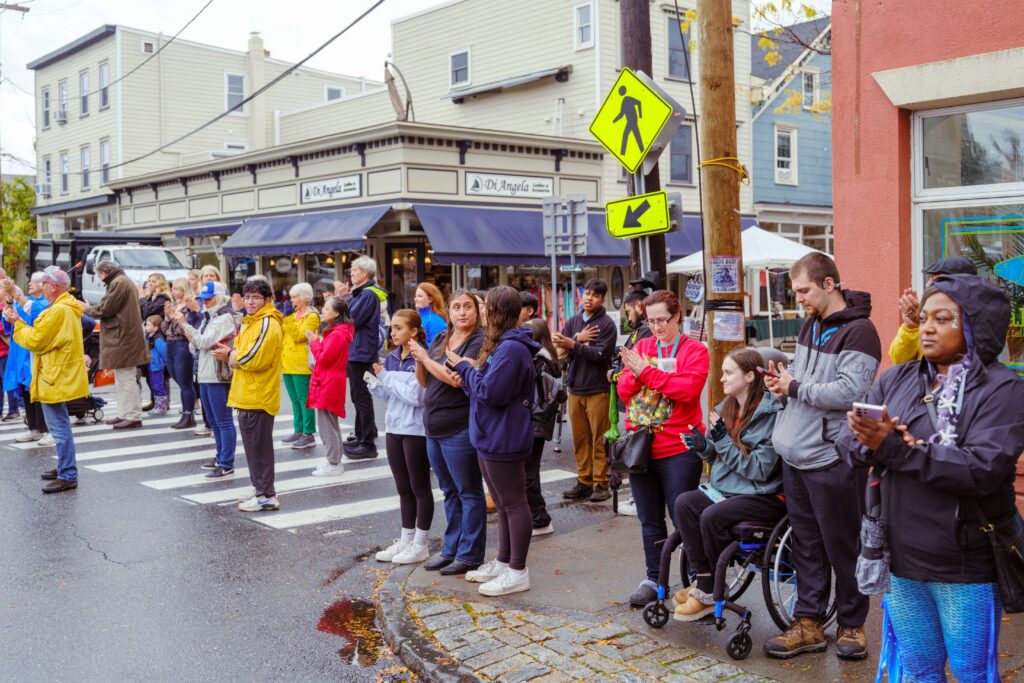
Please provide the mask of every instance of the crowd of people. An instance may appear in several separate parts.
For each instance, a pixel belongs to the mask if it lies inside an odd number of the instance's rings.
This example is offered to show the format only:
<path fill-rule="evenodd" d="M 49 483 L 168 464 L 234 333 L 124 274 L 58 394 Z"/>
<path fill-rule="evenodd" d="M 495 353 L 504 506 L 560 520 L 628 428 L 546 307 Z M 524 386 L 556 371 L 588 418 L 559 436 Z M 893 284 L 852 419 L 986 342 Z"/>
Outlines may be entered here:
<path fill-rule="evenodd" d="M 693 585 L 674 594 L 676 620 L 693 622 L 713 612 L 714 569 L 735 524 L 753 519 L 770 526 L 788 514 L 799 589 L 790 628 L 763 644 L 766 654 L 780 659 L 827 649 L 824 626 L 831 602 L 838 613 L 834 649 L 840 658 L 862 659 L 869 652 L 864 629 L 870 604 L 857 579 L 858 542 L 869 470 L 880 493 L 892 577 L 886 607 L 905 672 L 917 680 L 944 680 L 947 659 L 959 681 L 985 680 L 993 668 L 1001 605 L 994 559 L 981 519 L 1001 523 L 1014 514 L 1014 467 L 1024 445 L 1024 384 L 999 361 L 1010 319 L 1009 298 L 960 257 L 930 265 L 924 295 L 907 289 L 898 301 L 903 324 L 889 351 L 895 366 L 877 378 L 882 353 L 868 294 L 843 288 L 835 261 L 817 252 L 801 259 L 789 271 L 795 298 L 806 314 L 793 358 L 779 363 L 748 347 L 734 350 L 717 369 L 725 399 L 706 414 L 700 401 L 712 369 L 706 345 L 681 333 L 683 306 L 675 294 L 641 278 L 625 299 L 626 343 L 605 308 L 606 282 L 593 278 L 584 285 L 580 312 L 552 333 L 533 295 L 507 287 L 443 294 L 430 282 L 416 287 L 415 308 L 387 313 L 373 258 L 359 257 L 318 311 L 309 284 L 294 285 L 287 314 L 276 307 L 269 280 L 253 275 L 233 298 L 212 266 L 170 284 L 156 273 L 139 289 L 112 261 L 96 264 L 107 293 L 97 306 L 86 306 L 68 294 L 69 275 L 54 266 L 32 276 L 26 296 L 4 277 L 4 332 L 11 338 L 3 375 L 10 422 L 24 405 L 29 432 L 17 438 L 56 445 L 58 467 L 42 475 L 49 493 L 77 487 L 74 442 L 66 403 L 89 394 L 82 337 L 99 323 L 99 368 L 113 372 L 118 402 L 112 429 L 138 429 L 143 411 L 168 412 L 170 379 L 177 385 L 182 414 L 172 427 L 214 437 L 217 458 L 203 464 L 209 478 L 233 476 L 236 438 L 240 434 L 253 488 L 238 502 L 245 512 L 276 511 L 274 426 L 284 384 L 292 409 L 292 432 L 281 444 L 302 451 L 322 440 L 325 457 L 311 474 L 337 477 L 345 461 L 378 457 L 374 398 L 386 403 L 384 448 L 400 502 L 398 539 L 375 557 L 481 583 L 479 593 L 497 597 L 531 588 L 527 560 L 532 538 L 554 532 L 540 484 L 541 457 L 555 429 L 564 384 L 577 470 L 576 483 L 561 494 L 568 500 L 606 501 L 612 480 L 605 442 L 620 420 L 613 404 L 622 404 L 626 431 L 650 431 L 646 463 L 628 476 L 647 574 L 628 601 L 640 607 L 657 598 L 661 548 L 671 523 L 682 537 Z M 434 510 L 431 472 L 443 495 L 445 523 L 440 553 L 431 558 L 428 541 Z M 497 554 L 486 558 L 487 496 L 497 507 Z M 346 418 L 346 397 L 354 407 L 353 434 L 343 438 L 338 418 Z M 885 407 L 880 417 L 852 410 L 856 401 Z M 145 378 L 153 398 L 142 407 L 139 377 Z"/>

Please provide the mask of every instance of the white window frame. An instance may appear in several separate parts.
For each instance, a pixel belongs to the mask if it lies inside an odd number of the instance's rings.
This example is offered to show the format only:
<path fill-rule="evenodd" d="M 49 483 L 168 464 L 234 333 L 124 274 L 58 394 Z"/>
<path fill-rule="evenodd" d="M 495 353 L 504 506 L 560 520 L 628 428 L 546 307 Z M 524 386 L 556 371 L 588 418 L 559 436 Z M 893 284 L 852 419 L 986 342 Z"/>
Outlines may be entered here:
<path fill-rule="evenodd" d="M 67 119 L 68 103 L 68 96 L 67 81 L 60 81 L 58 84 L 58 103 L 57 112 L 63 112 L 65 119 Z"/>
<path fill-rule="evenodd" d="M 98 70 L 99 92 L 99 110 L 103 110 L 109 108 L 110 104 L 109 89 L 110 83 L 109 72 L 109 62 L 104 62 L 99 64 Z"/>
<path fill-rule="evenodd" d="M 946 199 L 965 198 L 1004 197 L 1008 195 L 1020 196 L 1024 191 L 1024 182 L 966 186 L 947 188 L 924 188 L 924 164 L 923 123 L 926 118 L 938 116 L 1006 108 L 1024 105 L 1024 97 L 977 104 L 965 105 L 922 111 L 913 113 L 911 126 L 912 184 L 913 199 Z"/>
<path fill-rule="evenodd" d="M 594 6 L 592 0 L 587 1 L 575 5 L 573 9 L 574 43 L 574 50 L 578 51 L 580 50 L 593 48 L 595 44 L 595 39 Z M 587 8 L 589 12 L 589 23 L 585 24 L 580 22 L 580 9 Z M 590 30 L 590 37 L 589 41 L 582 41 L 580 33 L 583 26 L 589 26 Z"/>
<path fill-rule="evenodd" d="M 324 103 L 345 99 L 347 91 L 346 87 L 339 85 L 325 84 L 324 89 Z M 340 97 L 332 99 L 329 96 L 331 90 L 337 90 L 341 92 Z"/>
<path fill-rule="evenodd" d="M 808 110 L 813 108 L 814 104 L 820 100 L 820 70 L 804 67 L 800 74 L 800 80 L 801 104 L 802 108 Z M 806 92 L 804 79 L 809 74 L 813 80 L 813 90 L 812 101 L 809 103 L 806 102 Z"/>
<path fill-rule="evenodd" d="M 50 90 L 48 86 L 40 89 L 41 96 L 40 101 L 42 116 L 42 129 L 49 129 L 51 124 L 51 111 Z"/>
<path fill-rule="evenodd" d="M 66 151 L 61 151 L 59 157 L 61 182 L 60 187 L 60 195 L 68 195 L 70 191 L 70 182 L 69 153 Z"/>
<path fill-rule="evenodd" d="M 240 77 L 242 80 L 242 92 L 241 96 L 244 101 L 246 96 L 247 86 L 247 77 L 245 74 L 233 72 L 225 72 L 224 79 L 224 93 L 225 111 L 231 108 L 229 86 L 231 77 Z M 247 116 L 248 114 L 246 106 L 243 104 L 241 108 L 230 112 L 230 115 Z"/>
<path fill-rule="evenodd" d="M 686 55 L 684 63 L 688 65 L 688 73 L 686 77 L 671 73 L 671 55 L 672 51 L 671 42 L 672 36 L 678 29 L 671 24 L 675 21 L 683 23 L 684 16 L 676 16 L 674 14 L 667 17 L 667 29 L 665 47 L 665 79 L 685 83 L 694 82 L 693 76 L 696 71 L 696 55 L 691 48 L 693 24 L 691 24 L 683 38 L 684 42 L 683 48 Z"/>
<path fill-rule="evenodd" d="M 144 54 L 154 54 L 156 50 L 156 46 L 154 41 L 144 40 L 144 39 L 140 41 L 140 51 Z M 146 47 L 147 45 L 151 46 L 151 49 L 147 51 Z"/>
<path fill-rule="evenodd" d="M 89 115 L 89 70 L 83 70 L 78 74 L 79 86 L 79 93 L 80 119 Z"/>
<path fill-rule="evenodd" d="M 81 191 L 88 191 L 91 187 L 90 177 L 91 169 L 91 153 L 89 145 L 83 145 L 80 149 L 80 155 L 81 171 L 80 175 L 81 181 Z"/>
<path fill-rule="evenodd" d="M 43 157 L 43 180 L 44 184 L 50 186 L 50 193 L 52 196 L 52 168 L 51 157 L 48 155 Z"/>
<path fill-rule="evenodd" d="M 106 185 L 110 179 L 109 175 L 110 157 L 110 146 L 109 139 L 102 139 L 99 144 L 100 148 L 100 154 L 101 170 L 100 181 L 101 185 Z"/>
<path fill-rule="evenodd" d="M 798 179 L 798 127 L 775 124 L 773 134 L 773 156 L 774 160 L 773 171 L 774 180 L 775 184 L 797 186 L 799 182 Z M 779 158 L 778 153 L 778 137 L 780 132 L 788 133 L 790 137 L 790 179 L 780 177 L 778 165 Z"/>
<path fill-rule="evenodd" d="M 462 49 L 456 50 L 449 53 L 448 58 L 448 64 L 449 84 L 452 88 L 468 86 L 472 83 L 471 59 L 471 49 L 467 47 Z M 457 82 L 453 80 L 455 70 L 452 63 L 452 57 L 466 53 L 466 80 Z"/>
<path fill-rule="evenodd" d="M 691 148 L 690 153 L 691 160 L 690 167 L 690 180 L 678 180 L 672 178 L 672 165 L 671 160 L 672 156 L 671 141 L 668 148 L 668 163 L 669 171 L 668 184 L 692 187 L 696 185 L 695 179 L 696 177 L 696 148 L 694 131 L 697 122 L 686 122 L 680 124 L 680 128 L 686 127 L 690 129 L 690 144 Z"/>

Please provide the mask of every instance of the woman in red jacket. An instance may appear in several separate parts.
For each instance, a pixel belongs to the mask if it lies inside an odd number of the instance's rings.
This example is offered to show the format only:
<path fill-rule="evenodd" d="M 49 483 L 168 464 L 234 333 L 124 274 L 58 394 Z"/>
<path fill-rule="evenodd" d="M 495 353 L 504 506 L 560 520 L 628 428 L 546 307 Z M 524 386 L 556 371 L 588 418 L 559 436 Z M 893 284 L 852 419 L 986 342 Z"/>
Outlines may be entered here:
<path fill-rule="evenodd" d="M 325 302 L 321 318 L 324 324 L 322 340 L 310 329 L 305 332 L 315 364 L 311 375 L 307 407 L 316 409 L 317 426 L 327 453 L 327 459 L 312 472 L 312 476 L 335 476 L 343 473 L 344 468 L 341 462 L 343 442 L 337 418 L 345 418 L 346 380 L 346 366 L 348 361 L 349 347 L 354 335 L 354 327 L 348 313 L 348 304 L 339 297 L 332 297 Z"/>
<path fill-rule="evenodd" d="M 671 413 L 653 435 L 651 459 L 646 472 L 629 474 L 630 486 L 641 525 L 647 577 L 630 597 L 632 606 L 643 606 L 656 598 L 660 559 L 660 541 L 667 539 L 666 508 L 671 513 L 678 494 L 698 488 L 703 464 L 699 456 L 689 452 L 679 436 L 689 432 L 689 425 L 697 425 L 702 434 L 704 429 L 700 397 L 709 373 L 709 355 L 705 346 L 682 335 L 680 331 L 681 310 L 678 298 L 671 291 L 657 290 L 644 301 L 652 336 L 638 341 L 633 349 L 623 348 L 620 352 L 624 368 L 617 386 L 618 395 L 625 402 L 655 392 L 671 402 Z M 626 426 L 629 431 L 637 428 L 627 417 Z"/>

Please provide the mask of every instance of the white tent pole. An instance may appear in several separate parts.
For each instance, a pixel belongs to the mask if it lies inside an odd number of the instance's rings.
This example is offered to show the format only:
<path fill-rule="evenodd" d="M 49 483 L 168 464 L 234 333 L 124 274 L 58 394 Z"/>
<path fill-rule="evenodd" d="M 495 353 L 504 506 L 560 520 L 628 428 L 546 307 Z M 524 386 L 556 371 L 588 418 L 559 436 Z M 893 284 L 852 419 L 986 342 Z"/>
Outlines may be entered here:
<path fill-rule="evenodd" d="M 771 285 L 771 277 L 770 268 L 766 267 L 765 271 L 768 303 L 768 323 L 770 339 L 770 344 L 774 349 L 774 340 L 772 319 L 773 309 L 773 305 Z"/>

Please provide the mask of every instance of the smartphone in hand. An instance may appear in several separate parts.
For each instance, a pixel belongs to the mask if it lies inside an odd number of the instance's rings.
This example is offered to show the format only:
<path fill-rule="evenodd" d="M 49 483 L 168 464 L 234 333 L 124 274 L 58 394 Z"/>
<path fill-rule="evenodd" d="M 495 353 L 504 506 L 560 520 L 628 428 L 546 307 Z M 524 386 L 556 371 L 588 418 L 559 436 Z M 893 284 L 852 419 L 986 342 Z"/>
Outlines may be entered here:
<path fill-rule="evenodd" d="M 854 402 L 852 408 L 852 412 L 859 417 L 879 421 L 883 421 L 884 411 L 884 406 L 858 402 Z"/>

